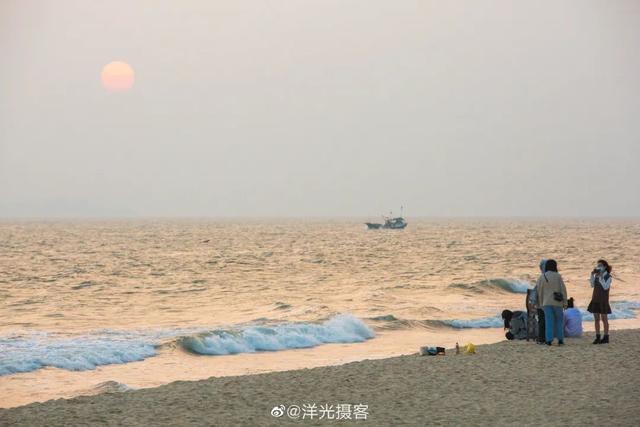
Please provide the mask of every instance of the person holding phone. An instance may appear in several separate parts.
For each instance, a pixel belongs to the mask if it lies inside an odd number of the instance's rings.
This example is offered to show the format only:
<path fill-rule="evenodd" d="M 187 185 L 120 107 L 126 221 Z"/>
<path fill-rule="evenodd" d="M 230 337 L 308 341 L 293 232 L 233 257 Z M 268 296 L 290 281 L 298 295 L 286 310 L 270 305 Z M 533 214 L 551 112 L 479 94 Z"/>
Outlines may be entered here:
<path fill-rule="evenodd" d="M 593 344 L 605 344 L 609 343 L 609 331 L 608 314 L 612 313 L 609 301 L 609 293 L 612 281 L 611 272 L 612 268 L 606 260 L 601 259 L 597 261 L 597 267 L 591 272 L 590 279 L 590 284 L 593 289 L 592 298 L 587 310 L 593 314 L 595 323 L 596 337 Z M 600 330 L 600 319 L 602 319 L 604 330 L 604 334 L 601 339 Z"/>

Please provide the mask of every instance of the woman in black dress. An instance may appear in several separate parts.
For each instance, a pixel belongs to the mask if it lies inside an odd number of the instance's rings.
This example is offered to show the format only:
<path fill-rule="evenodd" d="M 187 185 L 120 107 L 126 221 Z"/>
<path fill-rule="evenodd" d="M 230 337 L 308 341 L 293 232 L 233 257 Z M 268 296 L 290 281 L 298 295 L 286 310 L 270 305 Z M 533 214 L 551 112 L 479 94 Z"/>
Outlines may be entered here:
<path fill-rule="evenodd" d="M 589 312 L 593 313 L 595 322 L 596 338 L 592 344 L 604 344 L 609 343 L 609 333 L 608 314 L 611 314 L 611 308 L 609 304 L 609 292 L 612 280 L 611 272 L 612 268 L 607 261 L 601 259 L 597 261 L 597 267 L 591 272 L 590 283 L 593 290 L 592 299 L 587 309 Z M 602 339 L 600 333 L 600 318 L 604 327 L 604 334 Z"/>

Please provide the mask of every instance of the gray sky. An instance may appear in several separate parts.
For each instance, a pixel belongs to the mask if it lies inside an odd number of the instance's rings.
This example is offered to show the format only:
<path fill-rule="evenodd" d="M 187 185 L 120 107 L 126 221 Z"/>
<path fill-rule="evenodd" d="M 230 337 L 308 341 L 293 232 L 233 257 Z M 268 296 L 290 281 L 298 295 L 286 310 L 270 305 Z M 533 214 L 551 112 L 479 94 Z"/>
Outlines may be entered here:
<path fill-rule="evenodd" d="M 372 216 L 406 205 L 408 216 L 640 216 L 640 1 L 473 1 L 346 0 L 218 1 L 39 1 L 1 0 L 0 5 L 0 217 L 173 216 Z M 99 83 L 102 66 L 115 59 L 129 62 L 136 72 L 136 85 L 128 92 L 110 93 Z"/>

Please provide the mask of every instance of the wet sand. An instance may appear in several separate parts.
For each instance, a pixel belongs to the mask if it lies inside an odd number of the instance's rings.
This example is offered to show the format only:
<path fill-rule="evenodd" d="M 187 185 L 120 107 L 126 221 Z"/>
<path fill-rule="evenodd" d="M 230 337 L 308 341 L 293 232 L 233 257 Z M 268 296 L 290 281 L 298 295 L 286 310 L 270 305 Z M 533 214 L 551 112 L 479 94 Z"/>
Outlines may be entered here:
<path fill-rule="evenodd" d="M 271 415 L 272 408 L 279 405 L 319 405 L 366 404 L 367 419 L 350 422 L 365 425 L 508 425 L 516 422 L 521 425 L 637 425 L 640 414 L 640 329 L 614 331 L 609 345 L 591 345 L 592 333 L 581 339 L 569 339 L 564 347 L 547 347 L 521 341 L 478 346 L 476 355 L 454 355 L 452 350 L 438 357 L 412 355 L 292 371 L 219 378 L 190 382 L 181 381 L 154 388 L 48 401 L 0 411 L 0 425 L 280 425 L 291 421 L 286 414 L 278 419 Z M 326 424 L 350 424 L 349 420 L 327 420 L 335 411 L 323 412 L 325 419 L 319 420 L 320 412 L 311 420 L 306 410 L 307 418 L 302 420 L 302 412 L 295 422 L 304 425 Z M 355 417 L 353 407 L 342 412 Z"/>

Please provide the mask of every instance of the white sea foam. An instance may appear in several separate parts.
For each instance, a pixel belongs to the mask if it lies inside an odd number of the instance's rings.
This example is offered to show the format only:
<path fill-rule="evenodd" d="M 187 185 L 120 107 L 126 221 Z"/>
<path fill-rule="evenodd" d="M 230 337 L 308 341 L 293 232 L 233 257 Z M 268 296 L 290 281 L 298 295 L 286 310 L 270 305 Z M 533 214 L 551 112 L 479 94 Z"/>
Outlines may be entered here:
<path fill-rule="evenodd" d="M 507 289 L 515 293 L 527 293 L 528 289 L 533 287 L 529 282 L 525 280 L 515 279 L 507 279 L 505 281 Z"/>
<path fill-rule="evenodd" d="M 464 319 L 444 320 L 443 323 L 454 328 L 462 329 L 469 328 L 497 328 L 502 327 L 504 323 L 500 315 L 495 315 L 497 316 L 486 317 L 475 319 Z"/>
<path fill-rule="evenodd" d="M 203 329 L 183 329 L 144 331 L 122 331 L 102 330 L 78 336 L 68 337 L 41 332 L 24 335 L 16 335 L 0 337 L 0 375 L 5 375 L 36 370 L 45 367 L 53 367 L 74 371 L 91 370 L 101 365 L 129 363 L 157 355 L 159 346 L 168 340 L 177 339 L 178 344 L 190 352 L 201 354 L 219 355 L 266 350 L 282 350 L 296 348 L 311 347 L 326 343 L 350 343 L 361 342 L 374 337 L 374 332 L 359 319 L 349 314 L 339 314 L 321 323 L 288 323 L 272 326 L 249 325 L 205 333 Z"/>
<path fill-rule="evenodd" d="M 441 322 L 448 326 L 459 329 L 470 328 L 498 328 L 503 327 L 504 323 L 499 313 L 495 316 L 486 317 L 474 319 L 462 319 L 444 320 Z M 607 317 L 611 320 L 624 319 L 631 319 L 636 318 L 638 309 L 640 311 L 640 301 L 617 301 L 611 303 L 612 313 Z M 593 315 L 584 309 L 580 309 L 583 320 L 593 320 Z"/>
<path fill-rule="evenodd" d="M 31 371 L 47 366 L 76 371 L 83 370 L 91 370 L 100 365 L 125 363 L 142 360 L 156 354 L 154 343 L 149 339 L 144 339 L 136 335 L 132 336 L 127 334 L 92 334 L 73 337 L 61 338 L 44 333 L 35 333 L 27 336 L 17 337 L 0 337 L 0 375 Z"/>
<path fill-rule="evenodd" d="M 233 331 L 225 330 L 182 337 L 177 341 L 186 350 L 194 353 L 208 355 L 219 355 L 254 352 L 259 351 L 270 351 L 312 347 L 327 343 L 352 343 L 361 342 L 374 337 L 374 332 L 358 318 L 347 314 L 340 314 L 320 324 L 312 323 L 290 323 L 273 326 L 249 326 Z"/>
<path fill-rule="evenodd" d="M 609 320 L 628 319 L 636 318 L 637 315 L 636 310 L 640 310 L 640 301 L 617 301 L 609 303 L 613 312 L 607 316 Z M 593 320 L 594 318 L 592 313 L 590 313 L 585 309 L 580 309 L 582 316 L 583 320 Z"/>

